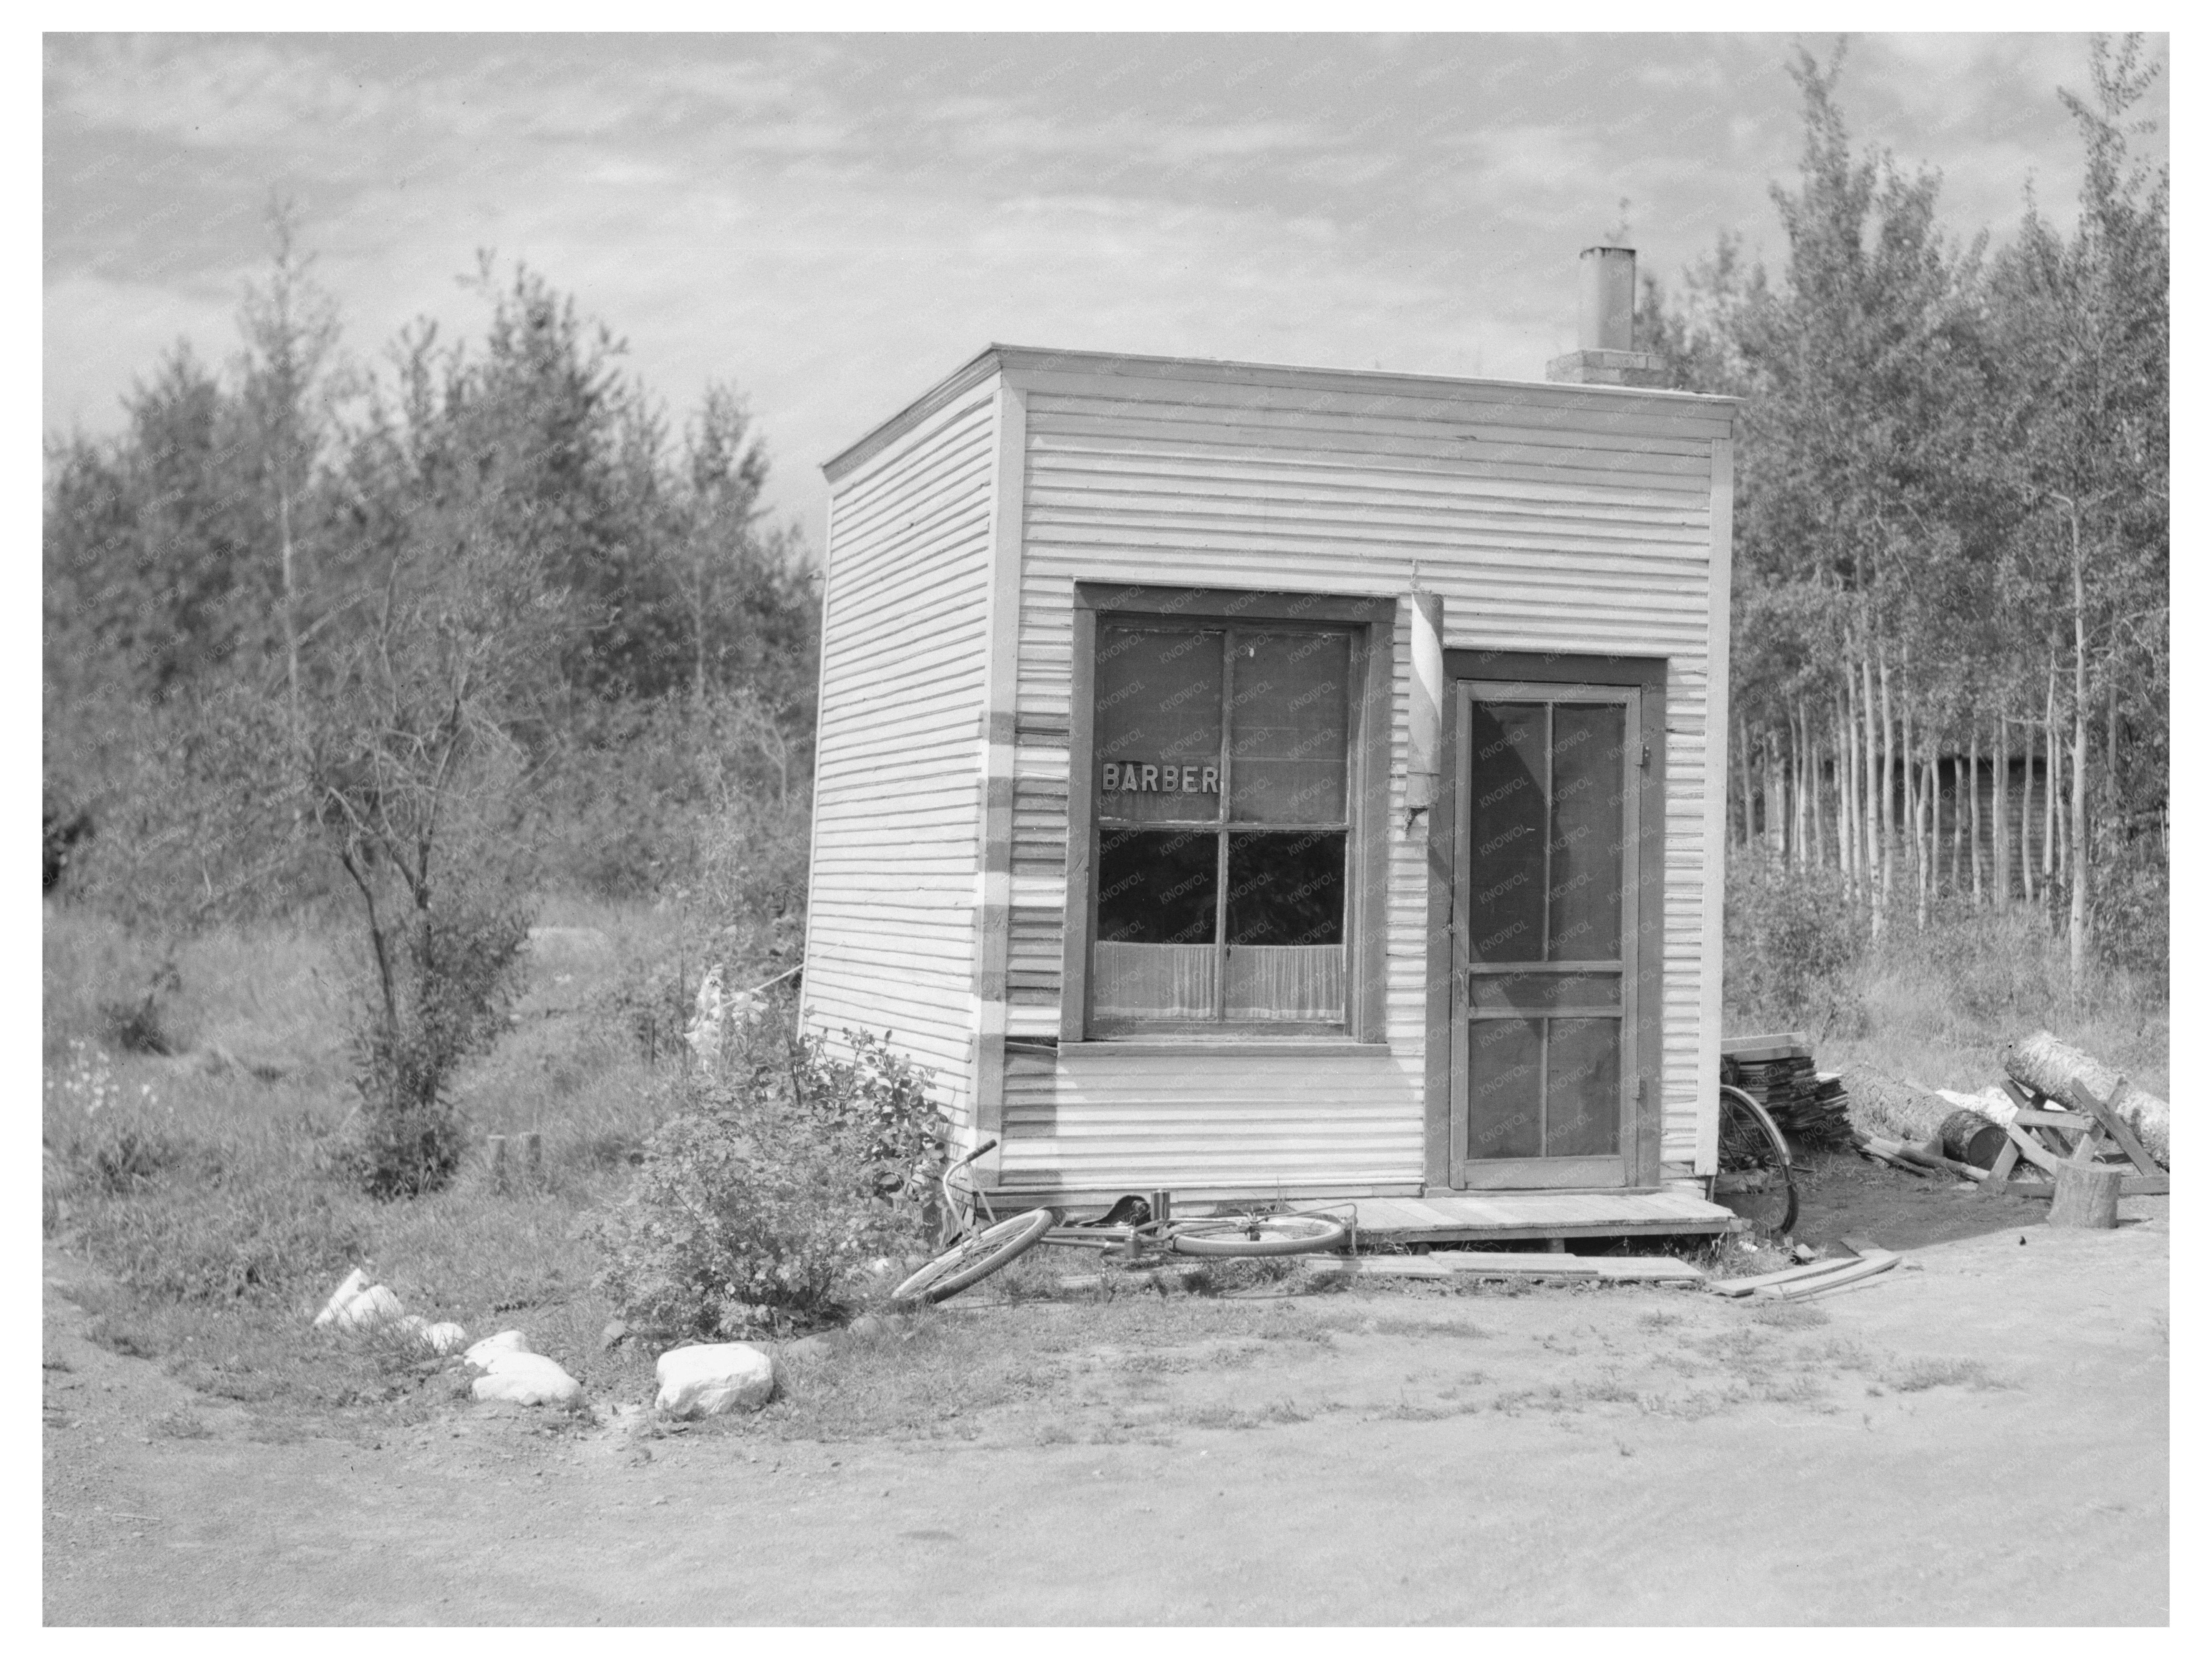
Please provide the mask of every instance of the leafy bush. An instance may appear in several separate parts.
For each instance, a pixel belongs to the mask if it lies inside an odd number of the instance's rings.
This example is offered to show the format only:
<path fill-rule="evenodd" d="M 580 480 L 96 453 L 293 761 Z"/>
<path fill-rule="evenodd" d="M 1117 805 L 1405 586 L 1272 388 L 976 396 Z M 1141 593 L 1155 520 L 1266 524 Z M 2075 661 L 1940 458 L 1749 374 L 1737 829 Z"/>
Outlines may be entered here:
<path fill-rule="evenodd" d="M 782 1020 L 761 1012 L 741 1023 L 722 1054 L 672 1081 L 674 1109 L 648 1140 L 637 1180 L 625 1198 L 599 1218 L 595 1230 L 606 1261 L 599 1284 L 627 1318 L 643 1328 L 720 1340 L 778 1333 L 838 1317 L 862 1290 L 872 1261 L 904 1255 L 925 1244 L 947 1125 L 927 1093 L 927 1077 L 873 1035 L 844 1033 L 848 1054 L 834 1054 L 821 1036 L 795 1040 Z"/>
<path fill-rule="evenodd" d="M 404 963 L 389 978 L 391 1001 L 372 1006 L 355 1033 L 356 1085 L 362 1096 L 362 1132 L 349 1155 L 352 1175 L 373 1198 L 414 1197 L 444 1187 L 459 1165 L 465 1131 L 445 1085 L 461 1060 L 489 1045 L 505 1028 L 514 991 L 518 960 L 528 937 L 528 912 L 518 905 L 463 902 L 428 912 L 404 935 Z"/>
<path fill-rule="evenodd" d="M 1740 1018 L 1760 1024 L 1809 1029 L 1817 1036 L 1854 1029 L 1861 1012 L 1850 975 L 1865 946 L 1857 911 L 1846 897 L 1839 877 L 1828 871 L 1786 870 L 1754 856 L 1731 855 L 1727 877 L 1724 948 L 1724 999 Z"/>

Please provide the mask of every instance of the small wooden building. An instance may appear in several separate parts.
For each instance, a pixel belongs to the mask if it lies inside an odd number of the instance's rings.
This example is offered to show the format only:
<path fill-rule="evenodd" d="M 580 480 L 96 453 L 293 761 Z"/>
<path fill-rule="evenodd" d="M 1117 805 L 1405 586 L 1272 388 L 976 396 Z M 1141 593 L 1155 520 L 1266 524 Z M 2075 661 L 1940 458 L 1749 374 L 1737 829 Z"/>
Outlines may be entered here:
<path fill-rule="evenodd" d="M 1168 1188 L 1181 1200 L 1563 1194 L 1680 1196 L 1713 1165 L 1718 1038 L 1732 401 L 1649 389 L 1655 363 L 1625 349 L 1633 255 L 1595 249 L 1584 256 L 1583 344 L 1536 384 L 992 346 L 826 465 L 830 489 L 804 1020 L 813 1030 L 870 1029 L 929 1067 L 963 1136 L 1000 1142 L 978 1169 L 1001 1200 L 1102 1203 L 1123 1192 Z M 1469 1228 L 1472 1232 L 1658 1231 L 1671 1209 L 1554 1206 L 1591 1224 Z"/>

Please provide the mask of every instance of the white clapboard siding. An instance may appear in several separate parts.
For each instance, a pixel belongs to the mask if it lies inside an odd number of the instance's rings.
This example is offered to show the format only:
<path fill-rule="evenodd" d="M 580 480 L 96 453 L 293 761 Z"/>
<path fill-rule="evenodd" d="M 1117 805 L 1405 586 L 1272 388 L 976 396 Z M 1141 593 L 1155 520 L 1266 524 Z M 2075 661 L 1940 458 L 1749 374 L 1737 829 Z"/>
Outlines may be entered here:
<path fill-rule="evenodd" d="M 935 1093 L 962 1122 L 971 1116 L 975 1055 L 979 727 L 987 663 L 985 622 L 996 430 L 994 392 L 985 385 L 938 411 L 834 483 L 825 567 L 820 708 L 803 1005 L 807 1028 L 835 1035 L 846 1028 L 889 1035 L 892 1045 L 933 1073 Z"/>
<path fill-rule="evenodd" d="M 1164 1046 L 1115 1054 L 1085 1047 L 1047 1060 L 1009 1054 L 1001 1179 L 1006 1188 L 1059 1191 L 1166 1188 L 1193 1200 L 1212 1193 L 1418 1188 L 1424 1134 L 1418 1064 L 1380 1045 L 1342 1045 L 1321 1052 L 1289 1050 L 1275 1054 L 1177 1053 Z M 1163 1132 L 1163 1102 L 1175 1103 L 1172 1127 Z"/>
<path fill-rule="evenodd" d="M 1011 911 L 1009 1036 L 1056 1034 L 1064 911 L 1043 878 L 1066 869 L 1072 593 L 1078 580 L 1402 595 L 1414 580 L 1444 597 L 1447 646 L 1668 658 L 1662 1159 L 1686 1165 L 1697 1149 L 1704 959 L 1705 690 L 1711 609 L 1712 444 L 1730 431 L 1726 405 L 1557 388 L 1394 382 L 1278 371 L 1227 380 L 1215 365 L 1147 365 L 1133 374 L 1033 368 L 1009 359 L 1006 380 L 1024 395 L 1026 445 L 1017 717 L 1030 737 L 1016 778 L 1014 867 L 1041 883 Z M 1425 848 L 1397 836 L 1389 857 L 1387 1060 L 1138 1054 L 1071 1047 L 1049 1066 L 1008 1063 L 1002 1179 L 1008 1186 L 1066 1189 L 1280 1180 L 1322 1188 L 1419 1183 L 1423 1176 L 1427 873 Z M 1397 629 L 1391 821 L 1401 822 L 1409 623 L 1402 605 Z"/>

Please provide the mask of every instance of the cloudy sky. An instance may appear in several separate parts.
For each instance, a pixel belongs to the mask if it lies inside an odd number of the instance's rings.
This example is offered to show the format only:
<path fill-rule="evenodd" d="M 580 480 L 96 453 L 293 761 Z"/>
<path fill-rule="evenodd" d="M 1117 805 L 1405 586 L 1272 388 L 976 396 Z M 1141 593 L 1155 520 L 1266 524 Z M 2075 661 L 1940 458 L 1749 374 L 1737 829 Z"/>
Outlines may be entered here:
<path fill-rule="evenodd" d="M 44 419 L 48 432 L 114 430 L 123 393 L 178 337 L 216 361 L 234 349 L 237 295 L 264 256 L 263 209 L 273 192 L 294 198 L 355 352 L 367 359 L 415 315 L 473 336 L 485 313 L 457 282 L 483 249 L 529 263 L 629 342 L 631 365 L 678 421 L 711 380 L 746 392 L 774 449 L 774 503 L 820 532 L 820 462 L 990 342 L 1534 379 L 1572 341 L 1576 251 L 1625 228 L 1649 270 L 1672 278 L 1728 228 L 1777 252 L 1769 181 L 1793 177 L 1801 141 L 1787 36 L 191 36 L 143 39 L 46 36 L 44 100 Z M 1941 168 L 1951 227 L 2008 234 L 2030 178 L 2053 215 L 2070 224 L 2079 148 L 2055 88 L 2087 85 L 2082 36 L 1865 36 L 1850 41 L 1839 99 L 1858 140 Z M 2148 111 L 2165 131 L 2164 82 Z"/>

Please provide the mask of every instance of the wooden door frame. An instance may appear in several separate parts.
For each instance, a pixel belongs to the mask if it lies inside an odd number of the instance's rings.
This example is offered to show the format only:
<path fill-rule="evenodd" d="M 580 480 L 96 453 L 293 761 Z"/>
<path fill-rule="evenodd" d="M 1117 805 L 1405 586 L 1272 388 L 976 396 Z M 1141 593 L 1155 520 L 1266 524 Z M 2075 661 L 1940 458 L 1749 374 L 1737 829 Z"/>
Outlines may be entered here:
<path fill-rule="evenodd" d="M 1640 741 L 1649 754 L 1637 795 L 1634 1032 L 1626 1045 L 1639 1088 L 1632 1146 L 1623 1146 L 1627 1188 L 1656 1189 L 1659 1183 L 1663 1090 L 1667 659 L 1660 658 L 1448 649 L 1442 653 L 1448 694 L 1443 700 L 1439 756 L 1450 761 L 1440 769 L 1437 799 L 1429 815 L 1429 879 L 1425 1113 L 1425 1182 L 1432 1192 L 1450 1193 L 1451 1079 L 1455 973 L 1453 923 L 1458 800 L 1458 682 L 1465 680 L 1596 685 L 1641 690 Z"/>

